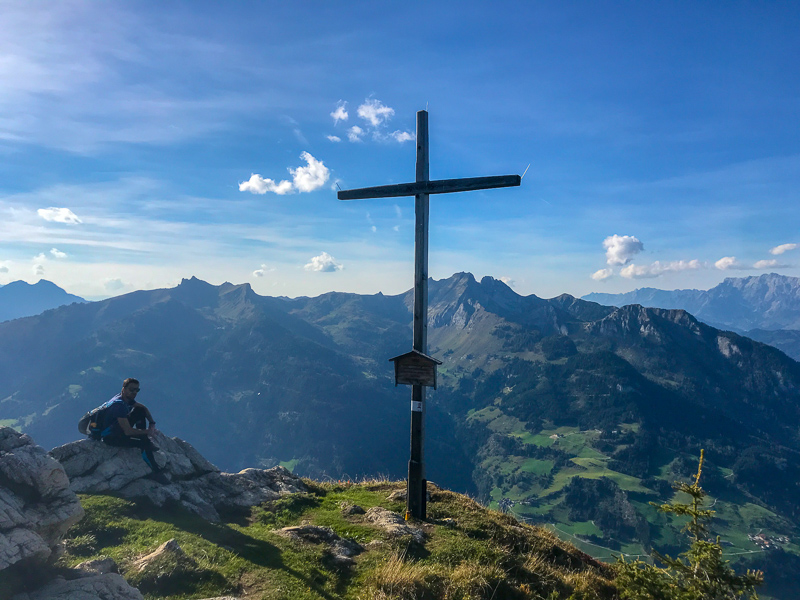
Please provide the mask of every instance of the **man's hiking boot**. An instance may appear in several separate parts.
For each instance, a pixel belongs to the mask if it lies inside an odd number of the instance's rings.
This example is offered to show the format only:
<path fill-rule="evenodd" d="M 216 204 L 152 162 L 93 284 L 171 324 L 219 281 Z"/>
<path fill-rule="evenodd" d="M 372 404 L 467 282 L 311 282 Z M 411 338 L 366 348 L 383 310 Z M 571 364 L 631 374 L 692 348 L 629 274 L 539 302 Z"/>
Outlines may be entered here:
<path fill-rule="evenodd" d="M 172 482 L 166 475 L 163 471 L 156 471 L 147 476 L 148 478 L 153 480 L 163 485 L 168 485 Z"/>

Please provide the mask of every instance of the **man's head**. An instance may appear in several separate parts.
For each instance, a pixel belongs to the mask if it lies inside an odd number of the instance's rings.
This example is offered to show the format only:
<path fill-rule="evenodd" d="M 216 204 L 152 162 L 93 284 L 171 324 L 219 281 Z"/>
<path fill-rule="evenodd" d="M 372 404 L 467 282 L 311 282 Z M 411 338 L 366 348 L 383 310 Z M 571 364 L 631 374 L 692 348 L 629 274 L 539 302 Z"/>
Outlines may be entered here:
<path fill-rule="evenodd" d="M 138 380 L 134 378 L 128 378 L 124 380 L 121 395 L 123 399 L 129 402 L 133 402 L 135 400 L 136 396 L 140 390 L 140 384 Z"/>

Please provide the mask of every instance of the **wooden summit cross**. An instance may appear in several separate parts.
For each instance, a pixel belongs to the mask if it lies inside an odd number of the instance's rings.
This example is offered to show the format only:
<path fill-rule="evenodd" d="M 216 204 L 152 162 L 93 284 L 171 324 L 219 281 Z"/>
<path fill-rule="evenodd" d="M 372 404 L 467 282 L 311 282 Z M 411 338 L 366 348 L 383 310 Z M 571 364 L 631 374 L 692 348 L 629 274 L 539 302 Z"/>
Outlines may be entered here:
<path fill-rule="evenodd" d="M 427 357 L 428 265 L 429 195 L 505 187 L 520 186 L 522 176 L 516 175 L 494 176 L 430 181 L 429 175 L 428 111 L 417 111 L 416 182 L 339 191 L 338 200 L 351 200 L 411 196 L 415 196 L 415 270 L 413 324 L 413 352 L 391 360 L 401 360 L 412 354 L 411 360 L 418 361 L 428 359 L 431 364 L 435 383 L 435 360 Z M 425 386 L 431 384 L 414 383 L 412 390 L 411 413 L 411 454 L 408 466 L 407 499 L 407 515 L 420 519 L 426 519 L 426 485 L 424 461 L 424 440 Z"/>

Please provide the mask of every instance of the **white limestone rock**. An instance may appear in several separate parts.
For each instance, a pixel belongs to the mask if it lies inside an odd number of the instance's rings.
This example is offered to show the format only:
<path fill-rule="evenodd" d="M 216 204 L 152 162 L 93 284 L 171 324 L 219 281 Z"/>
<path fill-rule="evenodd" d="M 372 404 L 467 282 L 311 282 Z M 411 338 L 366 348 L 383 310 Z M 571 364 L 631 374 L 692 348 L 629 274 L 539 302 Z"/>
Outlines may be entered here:
<path fill-rule="evenodd" d="M 121 575 L 113 573 L 92 575 L 72 580 L 66 580 L 60 577 L 54 580 L 33 592 L 19 594 L 13 597 L 12 600 L 143 600 L 142 594 L 135 588 L 129 585 Z"/>
<path fill-rule="evenodd" d="M 286 494 L 308 491 L 301 480 L 283 467 L 275 467 L 269 470 L 246 469 L 238 473 L 223 473 L 188 443 L 178 438 L 169 438 L 157 431 L 153 440 L 159 451 L 155 453 L 156 461 L 170 480 L 170 484 L 160 484 L 150 478 L 151 470 L 142 459 L 140 449 L 111 447 L 100 442 L 87 439 L 74 442 L 53 449 L 50 454 L 63 465 L 73 491 L 91 493 L 116 492 L 127 498 L 145 498 L 157 506 L 175 502 L 211 521 L 220 521 L 219 511 L 253 506 Z"/>
<path fill-rule="evenodd" d="M 381 507 L 372 507 L 367 511 L 365 516 L 367 520 L 373 523 L 385 531 L 390 537 L 398 537 L 411 536 L 416 542 L 421 543 L 424 541 L 424 534 L 422 530 L 410 523 L 405 521 L 401 515 Z"/>
<path fill-rule="evenodd" d="M 69 487 L 69 481 L 63 467 L 51 457 L 28 436 L 6 427 L 0 427 L 0 571 L 22 560 L 43 561 L 56 558 L 62 550 L 62 541 L 66 531 L 83 517 L 84 512 L 76 495 Z"/>

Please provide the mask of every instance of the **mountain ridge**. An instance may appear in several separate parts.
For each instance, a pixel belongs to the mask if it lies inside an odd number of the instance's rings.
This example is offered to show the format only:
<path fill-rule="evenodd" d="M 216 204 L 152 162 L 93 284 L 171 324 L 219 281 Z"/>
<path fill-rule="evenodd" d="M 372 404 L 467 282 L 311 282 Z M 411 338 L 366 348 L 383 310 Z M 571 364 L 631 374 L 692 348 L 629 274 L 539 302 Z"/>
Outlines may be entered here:
<path fill-rule="evenodd" d="M 770 511 L 758 520 L 764 530 L 792 538 L 799 536 L 800 365 L 775 348 L 703 323 L 687 312 L 631 305 L 616 309 L 566 295 L 547 300 L 518 294 L 498 280 L 462 273 L 429 283 L 428 352 L 441 360 L 438 389 L 428 395 L 426 430 L 428 478 L 497 506 L 510 504 L 520 519 L 555 521 L 634 555 L 653 547 L 673 551 L 678 535 L 648 512 L 649 501 L 664 499 L 671 479 L 682 474 L 705 448 L 707 476 L 738 550 L 749 551 L 748 523 L 734 508 Z M 313 298 L 259 297 L 248 284 L 214 286 L 191 278 L 175 288 L 134 293 L 91 304 L 67 306 L 35 317 L 0 324 L 0 403 L 5 418 L 46 445 L 60 445 L 76 437 L 67 424 L 117 392 L 122 379 L 133 374 L 143 383 L 142 400 L 169 434 L 196 441 L 202 454 L 226 469 L 283 464 L 306 476 L 339 478 L 379 473 L 401 479 L 407 462 L 408 389 L 394 387 L 388 359 L 410 348 L 413 290 L 395 296 L 330 293 Z M 607 493 L 620 518 L 596 519 L 568 504 Z M 586 482 L 601 478 L 613 482 L 596 489 Z"/>
<path fill-rule="evenodd" d="M 591 293 L 581 297 L 585 300 L 616 306 L 632 304 L 671 309 L 682 308 L 708 324 L 721 328 L 730 328 L 742 333 L 755 329 L 773 330 L 784 329 L 800 330 L 800 278 L 770 273 L 742 278 L 727 277 L 723 282 L 708 290 L 689 289 L 668 291 L 651 288 L 642 288 L 622 294 Z"/>
<path fill-rule="evenodd" d="M 70 294 L 50 281 L 40 279 L 36 284 L 30 284 L 21 280 L 11 282 L 0 287 L 0 322 L 36 315 L 44 311 L 77 302 L 82 303 L 87 302 L 83 298 Z"/>

